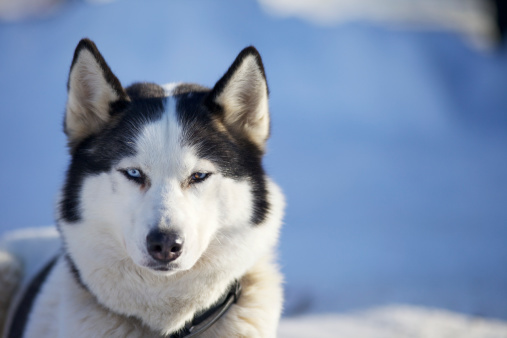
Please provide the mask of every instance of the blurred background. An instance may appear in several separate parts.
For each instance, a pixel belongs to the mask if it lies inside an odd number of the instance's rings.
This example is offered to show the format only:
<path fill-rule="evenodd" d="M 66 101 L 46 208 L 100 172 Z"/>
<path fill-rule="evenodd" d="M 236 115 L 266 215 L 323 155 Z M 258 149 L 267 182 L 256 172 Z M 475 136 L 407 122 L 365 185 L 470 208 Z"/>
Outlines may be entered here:
<path fill-rule="evenodd" d="M 284 188 L 288 204 L 280 247 L 280 264 L 286 277 L 286 317 L 305 314 L 342 313 L 396 304 L 435 308 L 479 318 L 507 321 L 507 54 L 504 41 L 506 22 L 504 2 L 489 0 L 337 0 L 179 1 L 0 0 L 0 235 L 12 229 L 52 225 L 54 204 L 69 158 L 62 129 L 68 71 L 75 46 L 82 37 L 92 38 L 124 86 L 136 81 L 169 82 L 184 81 L 213 86 L 244 46 L 255 45 L 262 55 L 271 92 L 272 134 L 265 163 L 268 173 Z"/>

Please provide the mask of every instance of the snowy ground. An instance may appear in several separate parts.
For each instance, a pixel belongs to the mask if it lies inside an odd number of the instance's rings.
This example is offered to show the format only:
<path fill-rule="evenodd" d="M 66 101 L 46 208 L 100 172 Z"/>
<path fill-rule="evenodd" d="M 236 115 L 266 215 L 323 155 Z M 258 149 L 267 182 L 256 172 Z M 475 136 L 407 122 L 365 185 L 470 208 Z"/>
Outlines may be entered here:
<path fill-rule="evenodd" d="M 337 338 L 355 338 L 359 337 L 378 338 L 436 338 L 440 337 L 479 338 L 502 338 L 507 337 L 507 323 L 501 321 L 479 318 L 474 318 L 463 315 L 441 310 L 403 305 L 392 305 L 349 314 L 315 315 L 298 318 L 287 318 L 282 321 L 279 328 L 279 338 Z"/>
<path fill-rule="evenodd" d="M 122 0 L 95 7 L 79 1 L 64 3 L 52 16 L 41 19 L 0 25 L 0 146 L 2 174 L 0 178 L 0 234 L 12 229 L 51 224 L 54 200 L 68 160 L 61 128 L 67 75 L 75 45 L 84 35 L 93 39 L 124 85 L 141 79 L 155 82 L 190 81 L 212 86 L 244 46 L 254 44 L 263 56 L 271 92 L 272 134 L 265 166 L 287 194 L 288 206 L 280 249 L 280 262 L 286 278 L 287 301 L 286 316 L 327 314 L 319 317 L 288 319 L 279 332 L 288 334 L 308 320 L 337 332 L 357 323 L 356 329 L 377 331 L 376 337 L 383 337 L 379 316 L 386 316 L 386 336 L 428 337 L 423 331 L 411 331 L 400 320 L 400 309 L 407 309 L 407 316 L 445 325 L 463 324 L 460 329 L 481 323 L 492 324 L 504 337 L 507 317 L 507 58 L 505 50 L 492 51 L 478 50 L 454 33 L 388 29 L 360 22 L 322 27 L 297 19 L 282 19 L 265 13 L 255 1 L 183 2 Z M 441 313 L 445 323 L 432 315 Z"/>

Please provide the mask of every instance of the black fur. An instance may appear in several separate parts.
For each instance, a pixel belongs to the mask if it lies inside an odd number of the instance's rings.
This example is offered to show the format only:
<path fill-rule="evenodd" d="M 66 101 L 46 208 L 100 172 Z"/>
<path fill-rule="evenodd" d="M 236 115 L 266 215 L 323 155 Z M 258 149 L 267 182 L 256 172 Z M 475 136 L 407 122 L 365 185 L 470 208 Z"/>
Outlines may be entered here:
<path fill-rule="evenodd" d="M 99 174 L 108 170 L 123 157 L 135 155 L 133 145 L 137 135 L 138 128 L 151 121 L 158 120 L 162 115 L 164 107 L 164 91 L 161 87 L 154 84 L 134 84 L 126 90 L 130 97 L 130 101 L 118 115 L 118 119 L 106 127 L 98 134 L 90 136 L 77 145 L 73 153 L 63 190 L 63 198 L 60 205 L 60 213 L 63 220 L 72 223 L 81 220 L 79 204 L 79 197 L 83 181 L 86 176 Z"/>
<path fill-rule="evenodd" d="M 210 112 L 205 103 L 209 93 L 204 91 L 195 92 L 191 91 L 176 96 L 178 117 L 187 137 L 186 141 L 195 146 L 198 151 L 198 156 L 210 160 L 217 165 L 224 176 L 240 180 L 247 179 L 253 187 L 252 192 L 254 196 L 254 212 L 251 219 L 252 223 L 257 225 L 263 222 L 269 209 L 264 169 L 262 165 L 262 151 L 250 141 L 245 138 L 225 132 L 219 130 L 213 120 L 215 116 Z"/>
<path fill-rule="evenodd" d="M 111 105 L 109 114 L 114 117 L 101 131 L 84 139 L 73 148 L 71 161 L 63 189 L 63 196 L 60 206 L 60 217 L 68 223 L 74 223 L 82 220 L 79 199 L 84 177 L 109 171 L 122 158 L 135 155 L 134 145 L 137 134 L 144 124 L 160 119 L 163 113 L 166 99 L 164 89 L 156 84 L 146 83 L 135 83 L 125 90 L 109 68 L 94 44 L 90 40 L 82 39 L 77 47 L 74 55 L 73 66 L 81 50 L 85 47 L 94 55 L 101 67 L 108 82 L 121 98 L 121 104 Z M 226 74 L 220 79 L 212 90 L 198 85 L 184 84 L 174 89 L 174 97 L 177 101 L 177 114 L 187 137 L 185 141 L 197 147 L 200 156 L 214 162 L 224 176 L 240 180 L 248 180 L 252 186 L 252 192 L 254 196 L 254 211 L 250 221 L 257 225 L 263 222 L 269 209 L 265 174 L 262 164 L 263 151 L 244 136 L 231 133 L 219 128 L 216 121 L 220 119 L 220 107 L 212 104 L 213 100 L 223 89 L 246 55 L 254 55 L 264 77 L 264 69 L 259 55 L 255 47 L 248 47 L 241 52 Z"/>
<path fill-rule="evenodd" d="M 71 258 L 69 253 L 68 252 L 64 254 L 64 255 L 68 268 L 69 269 L 77 284 L 81 286 L 84 289 L 91 293 L 88 288 L 84 283 L 82 280 L 81 275 L 79 271 L 72 258 Z"/>
<path fill-rule="evenodd" d="M 269 209 L 269 203 L 267 200 L 267 191 L 264 170 L 262 166 L 262 162 L 263 150 L 260 149 L 243 135 L 235 133 L 234 130 L 229 130 L 229 135 L 216 136 L 216 130 L 203 137 L 196 137 L 202 140 L 208 146 L 203 146 L 203 149 L 212 149 L 215 158 L 221 166 L 231 176 L 239 178 L 243 178 L 248 177 L 253 187 L 252 192 L 254 196 L 254 213 L 252 216 L 252 223 L 259 224 L 264 220 Z M 223 107 L 216 103 L 216 99 L 223 91 L 246 57 L 253 56 L 257 64 L 258 69 L 262 75 L 266 85 L 266 95 L 269 96 L 269 89 L 267 83 L 264 66 L 260 55 L 255 47 L 251 46 L 245 48 L 241 51 L 227 71 L 208 94 L 204 98 L 203 103 L 214 117 L 222 121 L 224 114 Z M 210 128 L 212 127 L 210 121 L 204 121 Z M 204 157 L 207 154 L 199 154 Z"/>

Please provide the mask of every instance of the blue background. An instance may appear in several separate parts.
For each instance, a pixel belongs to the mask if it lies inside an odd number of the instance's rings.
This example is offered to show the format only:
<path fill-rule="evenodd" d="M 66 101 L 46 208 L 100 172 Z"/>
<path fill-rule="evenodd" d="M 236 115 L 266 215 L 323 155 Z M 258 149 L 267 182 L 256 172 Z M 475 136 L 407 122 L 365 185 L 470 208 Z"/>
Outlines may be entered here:
<path fill-rule="evenodd" d="M 454 33 L 394 29 L 362 22 L 320 26 L 293 18 L 280 18 L 267 14 L 255 1 L 145 1 L 125 0 L 97 6 L 76 1 L 65 3 L 55 14 L 43 19 L 0 24 L 0 234 L 12 229 L 53 224 L 54 203 L 68 160 L 62 126 L 68 71 L 76 43 L 83 37 L 92 38 L 124 86 L 136 81 L 169 82 L 187 81 L 212 86 L 227 69 L 242 48 L 255 44 L 263 58 L 271 92 L 272 133 L 265 165 L 270 175 L 281 185 L 287 196 L 288 205 L 280 246 L 280 264 L 286 277 L 286 316 L 309 312 L 339 312 L 385 304 L 404 303 L 443 308 L 469 314 L 507 319 L 507 56 L 505 50 L 479 50 Z"/>

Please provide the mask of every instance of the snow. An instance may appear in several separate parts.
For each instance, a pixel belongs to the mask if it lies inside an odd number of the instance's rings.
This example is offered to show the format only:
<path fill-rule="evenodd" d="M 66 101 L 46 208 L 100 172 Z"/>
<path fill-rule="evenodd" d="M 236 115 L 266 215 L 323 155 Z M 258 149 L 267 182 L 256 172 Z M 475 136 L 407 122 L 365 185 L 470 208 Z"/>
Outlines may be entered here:
<path fill-rule="evenodd" d="M 55 227 L 41 227 L 37 228 L 24 228 L 7 232 L 0 240 L 0 250 L 10 253 L 18 260 L 23 268 L 23 274 L 21 284 L 21 290 L 25 287 L 40 270 L 54 257 L 58 254 L 61 244 L 59 235 Z"/>
<path fill-rule="evenodd" d="M 291 18 L 283 19 L 264 12 L 261 6 L 253 1 L 183 2 L 123 0 L 95 6 L 82 2 L 65 2 L 52 16 L 42 19 L 0 24 L 0 149 L 2 174 L 0 178 L 0 235 L 14 229 L 52 224 L 55 197 L 63 179 L 68 158 L 62 127 L 67 75 L 74 48 L 81 37 L 93 39 L 118 77 L 125 85 L 142 79 L 159 83 L 190 81 L 212 86 L 242 48 L 253 43 L 262 54 L 268 79 L 273 127 L 265 167 L 286 192 L 288 205 L 280 248 L 280 263 L 286 278 L 286 320 L 281 328 L 281 335 L 308 322 L 329 327 L 329 331 L 351 328 L 383 332 L 375 322 L 384 313 L 389 324 L 385 332 L 400 334 L 415 317 L 440 325 L 463 328 L 481 321 L 503 330 L 507 315 L 507 123 L 507 57 L 505 49 L 490 51 L 478 50 L 453 33 L 390 29 L 364 22 L 322 26 Z M 400 319 L 400 308 L 411 318 Z M 442 314 L 442 323 L 433 313 Z"/>
<path fill-rule="evenodd" d="M 449 29 L 462 33 L 480 46 L 486 46 L 496 38 L 494 21 L 490 20 L 495 11 L 491 3 L 479 0 L 367 0 L 259 0 L 259 2 L 267 12 L 283 17 L 299 17 L 319 25 L 326 25 L 347 22 L 359 19 L 381 22 L 385 25 L 403 25 L 406 29 L 415 25 L 418 29 Z"/>
<path fill-rule="evenodd" d="M 442 310 L 402 305 L 392 305 L 349 314 L 332 314 L 285 319 L 281 322 L 278 333 L 280 338 L 305 338 L 309 337 L 322 338 L 334 338 L 338 337 L 349 338 L 363 337 L 376 338 L 424 338 L 447 337 L 474 338 L 501 338 L 507 336 L 507 323 L 496 320 L 478 319 Z"/>

